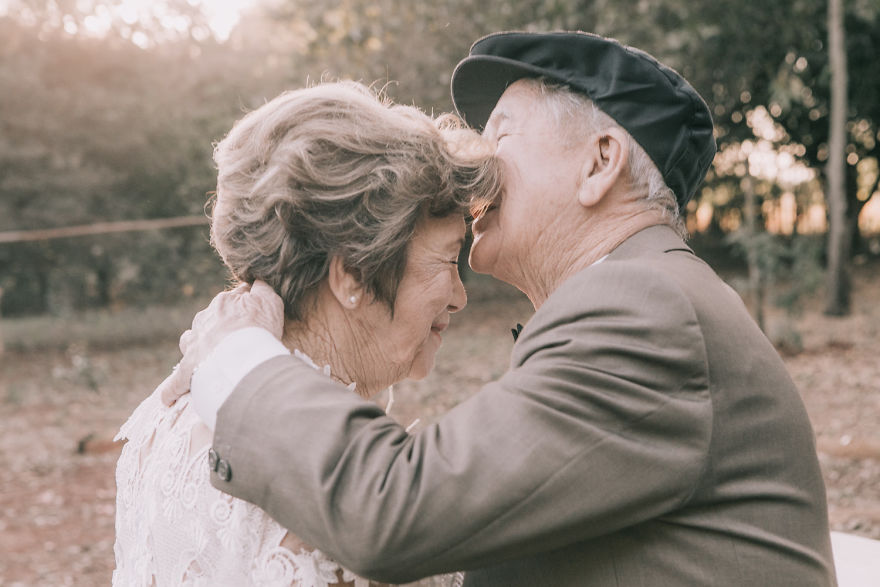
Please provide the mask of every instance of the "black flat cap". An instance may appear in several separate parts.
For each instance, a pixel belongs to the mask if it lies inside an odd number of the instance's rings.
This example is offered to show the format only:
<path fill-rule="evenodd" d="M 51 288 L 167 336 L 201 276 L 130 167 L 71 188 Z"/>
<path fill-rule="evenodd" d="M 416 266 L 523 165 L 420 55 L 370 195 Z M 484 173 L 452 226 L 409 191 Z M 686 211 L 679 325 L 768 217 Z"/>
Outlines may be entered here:
<path fill-rule="evenodd" d="M 456 109 L 469 125 L 482 130 L 497 102 L 508 86 L 519 79 L 543 77 L 550 81 L 564 84 L 588 97 L 603 111 L 629 132 L 651 158 L 674 193 L 682 210 L 703 180 L 716 152 L 711 115 L 703 99 L 682 76 L 643 51 L 625 46 L 614 40 L 583 32 L 526 33 L 520 32 L 502 32 L 483 37 L 473 45 L 469 55 L 458 64 L 452 76 L 452 96 Z"/>

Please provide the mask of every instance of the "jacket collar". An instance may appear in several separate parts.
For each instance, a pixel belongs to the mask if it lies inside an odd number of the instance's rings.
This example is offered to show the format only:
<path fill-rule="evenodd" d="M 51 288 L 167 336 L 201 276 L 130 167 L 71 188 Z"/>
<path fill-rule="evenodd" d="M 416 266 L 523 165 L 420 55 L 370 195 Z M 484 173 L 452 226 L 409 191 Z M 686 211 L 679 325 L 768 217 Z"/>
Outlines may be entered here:
<path fill-rule="evenodd" d="M 684 251 L 694 255 L 693 250 L 687 246 L 675 230 L 668 226 L 660 224 L 645 228 L 629 237 L 608 255 L 608 260 L 623 260 L 637 257 L 648 251 L 652 252 L 665 253 L 676 251 Z"/>

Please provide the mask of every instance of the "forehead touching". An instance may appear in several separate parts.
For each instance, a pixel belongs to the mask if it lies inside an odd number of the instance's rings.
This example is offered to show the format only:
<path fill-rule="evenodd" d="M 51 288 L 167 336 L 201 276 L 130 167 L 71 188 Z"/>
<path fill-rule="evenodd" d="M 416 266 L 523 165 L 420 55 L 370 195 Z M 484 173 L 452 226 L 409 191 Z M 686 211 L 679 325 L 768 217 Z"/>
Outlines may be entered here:
<path fill-rule="evenodd" d="M 413 243 L 428 251 L 442 253 L 457 253 L 462 247 L 465 240 L 466 226 L 463 216 L 455 215 L 439 218 L 426 218 L 422 220 L 415 233 Z"/>

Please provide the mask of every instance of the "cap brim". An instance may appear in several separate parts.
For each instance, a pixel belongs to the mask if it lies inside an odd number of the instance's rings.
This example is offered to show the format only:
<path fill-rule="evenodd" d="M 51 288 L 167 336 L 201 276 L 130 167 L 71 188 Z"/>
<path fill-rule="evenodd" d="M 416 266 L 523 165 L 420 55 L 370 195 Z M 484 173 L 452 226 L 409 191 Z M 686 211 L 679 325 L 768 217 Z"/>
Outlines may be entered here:
<path fill-rule="evenodd" d="M 543 68 L 501 57 L 478 55 L 466 58 L 459 63 L 452 75 L 451 88 L 453 103 L 459 115 L 470 126 L 480 131 L 484 129 L 492 111 L 507 87 L 519 79 L 545 77 L 559 81 L 557 77 Z"/>

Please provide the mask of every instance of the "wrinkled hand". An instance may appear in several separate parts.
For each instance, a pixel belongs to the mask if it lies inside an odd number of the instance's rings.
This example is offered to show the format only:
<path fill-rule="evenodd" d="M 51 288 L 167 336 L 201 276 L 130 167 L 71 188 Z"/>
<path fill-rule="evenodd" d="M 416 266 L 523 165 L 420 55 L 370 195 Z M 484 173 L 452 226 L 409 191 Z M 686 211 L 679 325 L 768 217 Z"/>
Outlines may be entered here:
<path fill-rule="evenodd" d="M 257 280 L 252 286 L 244 283 L 231 290 L 219 293 L 206 308 L 194 316 L 191 329 L 184 332 L 180 338 L 179 344 L 183 357 L 173 371 L 159 386 L 162 403 L 170 406 L 180 397 L 189 391 L 192 375 L 195 369 L 208 355 L 225 336 L 236 330 L 248 327 L 259 327 L 267 330 L 280 340 L 283 334 L 284 320 L 284 311 L 282 299 L 265 282 Z"/>

